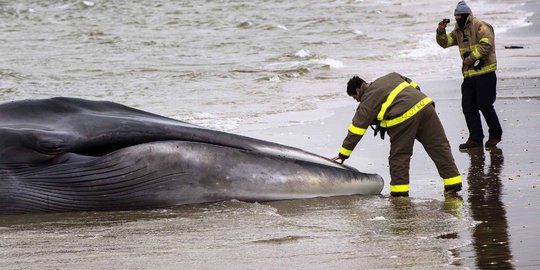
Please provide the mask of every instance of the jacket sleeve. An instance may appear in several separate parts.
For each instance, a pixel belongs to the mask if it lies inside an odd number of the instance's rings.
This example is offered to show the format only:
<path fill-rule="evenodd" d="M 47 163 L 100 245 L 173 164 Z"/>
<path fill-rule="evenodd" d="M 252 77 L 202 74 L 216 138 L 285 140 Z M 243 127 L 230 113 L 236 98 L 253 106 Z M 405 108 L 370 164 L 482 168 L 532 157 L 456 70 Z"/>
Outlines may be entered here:
<path fill-rule="evenodd" d="M 360 104 L 353 118 L 348 130 L 347 135 L 343 142 L 342 146 L 340 149 L 339 153 L 345 157 L 349 157 L 356 146 L 361 139 L 364 135 L 369 126 L 372 121 L 372 116 L 368 108 L 362 104 Z"/>
<path fill-rule="evenodd" d="M 452 46 L 457 45 L 455 33 L 455 30 L 451 31 L 450 34 L 446 34 L 446 30 L 439 30 L 437 27 L 436 34 L 436 40 L 439 45 L 443 48 L 451 47 Z"/>
<path fill-rule="evenodd" d="M 482 58 L 490 53 L 493 48 L 494 40 L 494 33 L 492 27 L 488 24 L 484 23 L 480 23 L 477 30 L 478 44 L 474 48 L 471 53 L 472 57 L 476 60 Z"/>

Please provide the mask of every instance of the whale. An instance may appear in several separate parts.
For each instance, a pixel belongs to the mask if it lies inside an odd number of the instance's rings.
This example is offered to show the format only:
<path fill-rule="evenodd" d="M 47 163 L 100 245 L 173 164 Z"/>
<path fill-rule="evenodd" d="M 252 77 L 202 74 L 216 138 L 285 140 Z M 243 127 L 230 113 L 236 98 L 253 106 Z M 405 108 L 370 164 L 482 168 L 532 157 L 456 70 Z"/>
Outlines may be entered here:
<path fill-rule="evenodd" d="M 352 195 L 379 195 L 384 185 L 382 177 L 375 173 L 363 173 L 352 167 L 340 164 L 321 156 L 293 147 L 240 135 L 211 129 L 120 104 L 115 102 L 66 97 L 55 97 L 44 99 L 29 99 L 0 102 L 0 214 L 88 211 L 109 211 L 164 208 L 187 204 L 206 203 L 230 200 L 252 202 Z"/>

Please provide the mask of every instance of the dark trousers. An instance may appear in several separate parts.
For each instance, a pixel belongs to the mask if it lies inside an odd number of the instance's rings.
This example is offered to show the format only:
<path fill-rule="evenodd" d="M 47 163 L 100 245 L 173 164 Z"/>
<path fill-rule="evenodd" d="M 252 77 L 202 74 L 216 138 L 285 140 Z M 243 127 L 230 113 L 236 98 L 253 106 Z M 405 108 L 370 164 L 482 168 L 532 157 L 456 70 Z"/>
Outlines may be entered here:
<path fill-rule="evenodd" d="M 410 160 L 413 153 L 413 148 L 415 140 L 419 141 L 435 164 L 439 174 L 444 179 L 459 176 L 460 174 L 455 163 L 444 129 L 436 113 L 434 106 L 431 105 L 426 107 L 409 119 L 401 124 L 388 129 L 391 145 L 389 160 L 391 181 L 390 185 L 400 185 L 409 184 L 409 172 Z"/>
<path fill-rule="evenodd" d="M 493 105 L 496 99 L 496 88 L 497 78 L 495 72 L 491 72 L 489 73 L 469 78 L 465 78 L 461 86 L 462 98 L 462 107 L 469 133 L 469 139 L 481 143 L 484 138 L 483 130 L 479 112 L 482 112 L 489 129 L 489 138 L 497 139 L 501 139 L 502 133 L 502 129 L 496 112 Z"/>

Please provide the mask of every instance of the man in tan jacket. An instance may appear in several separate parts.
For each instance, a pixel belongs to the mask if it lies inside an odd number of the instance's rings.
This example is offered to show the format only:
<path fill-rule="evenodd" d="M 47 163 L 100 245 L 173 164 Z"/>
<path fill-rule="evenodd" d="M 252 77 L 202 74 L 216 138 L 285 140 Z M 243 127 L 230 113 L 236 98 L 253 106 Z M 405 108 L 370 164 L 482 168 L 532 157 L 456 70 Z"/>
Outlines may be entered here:
<path fill-rule="evenodd" d="M 350 79 L 347 86 L 347 94 L 360 103 L 349 127 L 347 135 L 337 156 L 331 159 L 343 161 L 349 157 L 357 144 L 363 136 L 370 125 L 377 125 L 376 130 L 383 132 L 388 131 L 391 145 L 389 160 L 391 181 L 390 190 L 392 196 L 409 196 L 409 167 L 415 139 L 419 141 L 434 162 L 440 175 L 443 179 L 445 192 L 456 192 L 462 189 L 462 180 L 456 165 L 443 127 L 436 113 L 433 101 L 423 93 L 415 82 L 397 73 L 391 73 L 377 79 L 371 83 L 367 83 L 356 75 Z"/>
<path fill-rule="evenodd" d="M 463 62 L 462 69 L 464 80 L 461 86 L 462 98 L 462 108 L 469 132 L 468 140 L 459 146 L 461 151 L 469 148 L 482 147 L 484 136 L 480 115 L 481 111 L 489 129 L 489 138 L 485 145 L 487 147 L 494 147 L 501 141 L 502 129 L 496 112 L 493 105 L 496 99 L 496 84 L 497 80 L 495 72 L 497 65 L 495 50 L 495 41 L 493 29 L 491 25 L 474 17 L 470 9 L 464 1 L 459 1 L 454 13 L 457 26 L 447 35 L 446 32 L 447 22 L 443 21 L 439 22 L 436 34 L 436 40 L 439 45 L 444 48 L 457 45 Z"/>

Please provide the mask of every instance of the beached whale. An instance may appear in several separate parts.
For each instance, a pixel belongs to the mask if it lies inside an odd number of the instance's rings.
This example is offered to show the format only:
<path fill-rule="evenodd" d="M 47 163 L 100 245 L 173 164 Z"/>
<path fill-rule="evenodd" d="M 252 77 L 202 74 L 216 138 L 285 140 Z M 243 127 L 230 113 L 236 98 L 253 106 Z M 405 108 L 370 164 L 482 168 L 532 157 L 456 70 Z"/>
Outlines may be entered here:
<path fill-rule="evenodd" d="M 120 210 L 167 207 L 184 204 L 236 199 L 244 201 L 263 201 L 357 194 L 379 194 L 384 186 L 380 175 L 363 173 L 351 167 L 341 165 L 323 157 L 295 148 L 238 135 L 208 129 L 188 123 L 164 117 L 111 102 L 58 97 L 49 99 L 12 101 L 0 103 L 0 213 Z"/>

